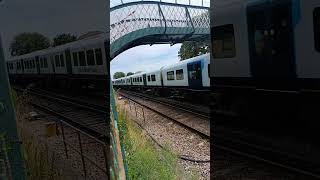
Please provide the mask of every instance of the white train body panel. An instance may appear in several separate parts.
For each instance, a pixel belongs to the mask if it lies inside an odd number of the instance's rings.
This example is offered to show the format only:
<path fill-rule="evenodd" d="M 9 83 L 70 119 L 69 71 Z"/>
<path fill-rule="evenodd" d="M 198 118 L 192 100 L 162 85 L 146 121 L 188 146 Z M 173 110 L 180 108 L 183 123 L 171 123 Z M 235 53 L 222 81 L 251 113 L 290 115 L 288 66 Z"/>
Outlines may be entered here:
<path fill-rule="evenodd" d="M 245 7 L 246 9 L 245 3 L 241 0 L 225 0 L 223 1 L 215 1 L 213 2 L 215 9 L 213 12 L 213 16 L 214 22 L 211 26 L 215 27 L 225 25 L 232 24 L 234 28 L 234 37 L 235 37 L 234 41 L 236 49 L 235 56 L 226 58 L 215 58 L 213 55 L 213 62 L 211 65 L 212 72 L 215 77 L 251 77 L 250 70 L 249 54 L 247 49 L 248 45 L 247 25 L 246 18 L 242 18 L 246 15 Z M 211 45 L 214 46 L 214 44 Z"/>
<path fill-rule="evenodd" d="M 189 81 L 190 76 L 189 78 L 188 64 L 196 62 L 201 61 L 201 72 L 202 84 L 199 86 L 205 87 L 209 87 L 210 85 L 210 80 L 208 70 L 208 66 L 210 63 L 210 54 L 206 54 L 204 55 L 198 56 L 187 60 L 181 61 L 175 64 L 168 66 L 162 68 L 163 84 L 163 86 L 171 86 L 182 87 L 186 87 L 190 86 Z M 171 71 L 171 74 L 173 71 L 173 80 L 169 80 L 168 75 Z M 184 76 L 179 75 L 180 77 L 179 79 L 177 75 L 178 71 L 182 71 L 183 75 Z"/>
<path fill-rule="evenodd" d="M 147 72 L 146 74 L 147 80 L 147 86 L 161 86 L 161 72 L 160 70 L 156 70 L 156 71 Z M 150 75 L 150 79 L 149 81 L 149 77 Z"/>
<path fill-rule="evenodd" d="M 70 48 L 71 53 L 72 65 L 72 70 L 73 74 L 78 74 L 99 75 L 106 75 L 107 73 L 107 69 L 106 60 L 105 62 L 106 56 L 104 46 L 104 39 L 93 39 L 89 41 L 86 41 L 84 46 L 83 42 L 78 42 Z M 88 56 L 87 52 L 91 50 L 93 53 L 93 60 L 94 60 L 93 64 L 88 65 Z M 81 65 L 79 61 L 79 56 L 80 56 L 79 52 L 84 52 L 84 54 L 85 64 Z M 100 50 L 102 59 L 98 60 L 98 51 Z M 75 62 L 77 57 L 78 59 L 78 64 Z"/>
<path fill-rule="evenodd" d="M 132 79 L 132 85 L 139 86 L 143 86 L 144 85 L 143 82 L 143 78 L 142 73 L 138 73 L 140 74 L 135 74 L 129 77 L 133 78 Z"/>
<path fill-rule="evenodd" d="M 277 81 L 277 77 L 282 78 L 277 84 L 281 84 L 281 81 L 286 82 L 286 78 L 299 88 L 306 88 L 294 82 L 307 80 L 308 88 L 313 87 L 318 88 L 317 82 L 320 77 L 320 48 L 315 46 L 320 39 L 315 37 L 316 33 L 320 34 L 319 28 L 320 14 L 320 0 L 293 0 L 289 1 L 281 0 L 276 1 L 250 0 L 225 0 L 223 1 L 214 1 L 213 4 L 215 10 L 211 12 L 211 18 L 215 22 L 211 25 L 213 37 L 217 39 L 212 43 L 213 50 L 211 67 L 212 71 L 211 77 L 216 78 L 243 78 L 253 82 L 253 86 L 265 79 Z M 285 48 L 280 48 L 275 45 L 275 55 L 272 60 L 272 65 L 265 68 L 265 74 L 255 75 L 256 65 L 253 63 L 260 63 L 258 59 L 251 58 L 250 49 L 258 48 L 257 39 L 259 34 L 250 34 L 248 27 L 249 21 L 247 20 L 253 17 L 251 15 L 247 16 L 248 8 L 251 8 L 253 13 L 260 11 L 256 7 L 260 6 L 265 8 L 264 3 L 273 3 L 274 7 L 282 3 L 291 8 L 290 13 L 286 14 L 286 20 L 282 14 L 280 18 L 271 19 L 273 24 L 281 22 L 291 22 L 288 27 L 293 33 L 291 38 L 290 33 L 288 39 L 282 40 L 278 37 L 276 33 L 280 33 L 285 30 L 287 24 L 277 27 L 267 27 L 271 29 L 265 30 L 263 36 L 271 36 L 270 32 L 274 32 L 276 38 L 279 38 L 280 42 L 284 43 L 283 47 L 289 47 L 286 45 L 291 43 L 293 49 L 289 51 L 288 56 Z M 226 57 L 217 57 L 216 53 L 219 53 L 219 37 L 219 27 L 229 25 L 233 25 L 233 31 L 235 51 L 234 56 Z M 250 48 L 250 36 L 255 37 L 254 43 Z M 285 59 L 289 59 L 288 64 L 281 64 Z M 259 31 L 263 32 L 262 29 L 256 29 L 255 33 Z M 259 23 L 251 20 L 255 26 Z M 276 58 L 278 51 L 280 55 Z M 284 58 L 278 58 L 282 55 Z M 289 88 L 293 85 L 288 85 Z M 261 72 L 259 69 L 257 72 Z M 258 76 L 259 80 L 256 79 Z"/>
<path fill-rule="evenodd" d="M 320 0 L 300 0 L 300 8 L 301 16 L 299 21 L 294 30 L 295 36 L 295 52 L 297 69 L 297 74 L 298 78 L 307 78 L 320 79 L 320 52 L 315 49 L 314 25 L 313 21 L 314 19 L 313 14 L 316 8 L 320 8 Z"/>

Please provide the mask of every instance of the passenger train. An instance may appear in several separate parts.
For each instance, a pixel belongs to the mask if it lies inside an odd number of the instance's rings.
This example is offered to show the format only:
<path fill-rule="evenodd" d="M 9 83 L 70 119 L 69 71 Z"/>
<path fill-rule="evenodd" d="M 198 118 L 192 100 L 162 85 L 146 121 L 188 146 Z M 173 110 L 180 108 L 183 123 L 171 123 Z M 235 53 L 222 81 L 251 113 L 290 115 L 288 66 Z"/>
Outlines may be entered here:
<path fill-rule="evenodd" d="M 106 43 L 107 37 L 104 33 L 98 35 L 62 45 L 42 50 L 37 51 L 27 54 L 13 57 L 6 62 L 9 76 L 12 81 L 27 81 L 49 83 L 64 81 L 70 86 L 76 84 L 81 85 L 85 84 L 89 85 L 95 83 L 95 85 L 100 85 L 99 81 L 108 81 L 107 64 Z"/>
<path fill-rule="evenodd" d="M 291 121 L 284 121 L 288 127 L 288 122 L 298 125 L 302 121 L 295 121 L 299 117 L 307 117 L 302 125 L 319 127 L 318 121 L 311 117 L 317 111 L 314 107 L 319 107 L 320 97 L 320 0 L 226 0 L 212 2 L 213 10 L 209 13 L 214 23 L 211 24 L 211 41 L 212 45 L 211 62 L 211 80 L 214 90 L 217 94 L 217 104 L 219 108 L 234 111 L 244 115 L 255 113 L 259 114 L 260 110 L 265 113 L 258 118 L 267 114 L 291 114 Z M 268 116 L 270 125 L 274 123 L 276 118 Z M 282 122 L 277 120 L 278 125 Z"/>
<path fill-rule="evenodd" d="M 173 90 L 179 91 L 181 92 L 194 91 L 198 92 L 202 90 L 208 92 L 210 89 L 209 66 L 210 68 L 210 54 L 205 54 L 192 58 L 170 65 L 162 67 L 156 70 L 147 72 L 143 72 L 136 74 L 113 80 L 113 84 L 115 87 L 130 88 L 132 89 L 135 88 L 153 90 L 157 92 L 166 94 Z"/>

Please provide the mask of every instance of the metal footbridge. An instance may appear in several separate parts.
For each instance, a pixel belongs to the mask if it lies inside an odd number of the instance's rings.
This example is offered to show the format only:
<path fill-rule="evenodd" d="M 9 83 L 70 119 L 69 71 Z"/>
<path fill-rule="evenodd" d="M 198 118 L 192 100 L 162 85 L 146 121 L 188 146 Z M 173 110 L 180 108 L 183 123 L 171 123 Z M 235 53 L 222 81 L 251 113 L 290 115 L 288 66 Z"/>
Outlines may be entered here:
<path fill-rule="evenodd" d="M 117 5 L 111 8 L 110 17 L 110 61 L 119 54 L 128 49 L 136 46 L 148 44 L 170 44 L 181 43 L 185 41 L 205 41 L 209 40 L 210 33 L 209 8 L 201 6 L 183 5 L 182 4 L 148 1 L 140 1 Z M 127 180 L 127 169 L 128 169 L 125 156 L 125 149 L 124 144 L 120 142 L 119 135 L 121 133 L 118 128 L 118 115 L 111 80 L 110 83 L 110 94 L 111 128 L 110 137 L 113 157 L 110 169 L 111 179 L 121 179 L 125 176 Z M 119 164 L 123 161 L 123 165 Z"/>
<path fill-rule="evenodd" d="M 112 59 L 119 54 L 124 51 L 135 46 L 150 44 L 170 44 L 181 43 L 185 41 L 201 41 L 209 39 L 210 29 L 209 7 L 187 5 L 171 3 L 148 1 L 140 1 L 138 2 L 134 2 L 122 4 L 111 8 L 110 17 L 110 54 Z"/>

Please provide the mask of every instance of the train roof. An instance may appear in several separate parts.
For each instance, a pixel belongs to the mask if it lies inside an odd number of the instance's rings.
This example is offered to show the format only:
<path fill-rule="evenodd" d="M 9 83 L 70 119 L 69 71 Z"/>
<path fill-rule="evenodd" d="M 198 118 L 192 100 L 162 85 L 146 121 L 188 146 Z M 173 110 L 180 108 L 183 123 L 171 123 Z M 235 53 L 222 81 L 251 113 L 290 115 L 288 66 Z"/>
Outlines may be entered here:
<path fill-rule="evenodd" d="M 139 73 L 128 76 L 122 77 L 123 78 L 114 79 L 114 81 L 118 80 L 125 79 L 132 77 L 140 76 L 141 75 L 146 73 L 144 72 L 139 72 Z"/>
<path fill-rule="evenodd" d="M 188 59 L 181 61 L 180 61 L 177 63 L 165 66 L 164 66 L 160 69 L 165 69 L 172 68 L 178 66 L 185 65 L 191 62 L 197 61 L 204 58 L 209 57 L 210 57 L 210 53 L 206 53 L 208 54 L 205 54 L 198 56 Z"/>
<path fill-rule="evenodd" d="M 93 44 L 106 41 L 107 39 L 107 34 L 105 33 L 99 35 L 94 37 L 88 38 L 83 39 L 68 43 L 59 46 L 53 47 L 49 47 L 49 48 L 36 51 L 26 54 L 18 56 L 15 56 L 9 59 L 8 61 L 14 61 L 14 60 L 30 58 L 35 56 L 39 56 L 52 53 L 59 52 L 66 49 L 71 48 L 78 48 L 84 46 L 84 45 Z"/>

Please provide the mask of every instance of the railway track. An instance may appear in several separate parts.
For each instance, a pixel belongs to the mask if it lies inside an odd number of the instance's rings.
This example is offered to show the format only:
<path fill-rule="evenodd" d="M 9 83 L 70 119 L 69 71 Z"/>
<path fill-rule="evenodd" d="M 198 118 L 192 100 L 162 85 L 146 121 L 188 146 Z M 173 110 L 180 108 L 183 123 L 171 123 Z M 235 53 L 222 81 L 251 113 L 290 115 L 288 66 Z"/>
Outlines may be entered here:
<path fill-rule="evenodd" d="M 213 144 L 214 149 L 218 151 L 223 151 L 251 159 L 260 162 L 264 163 L 271 167 L 277 167 L 295 174 L 310 178 L 320 179 L 320 173 L 313 171 L 316 166 L 304 160 L 300 157 L 295 157 L 289 156 L 285 152 L 277 151 L 273 149 L 267 147 L 259 146 L 244 140 L 240 140 L 233 137 L 227 137 L 222 134 L 212 133 L 211 136 L 215 140 L 215 144 Z M 189 113 L 201 119 L 205 119 L 209 120 L 207 115 L 198 111 L 194 112 L 191 109 L 181 105 L 176 104 L 176 106 L 167 102 L 164 102 L 142 94 L 134 92 L 124 91 L 118 91 L 119 94 L 124 97 L 168 119 L 173 121 L 195 133 L 200 135 L 205 138 L 210 138 L 210 130 L 208 127 L 208 131 L 203 131 L 199 129 L 194 126 L 178 120 L 167 110 L 160 110 L 154 107 L 157 106 L 146 102 L 151 101 L 154 103 L 158 103 L 162 105 L 165 105 L 172 109 Z M 227 116 L 227 114 L 217 113 L 220 116 Z"/>
<path fill-rule="evenodd" d="M 195 133 L 207 139 L 211 138 L 210 137 L 210 127 L 209 116 L 202 114 L 198 112 L 193 112 L 188 108 L 184 108 L 183 106 L 179 106 L 175 107 L 171 104 L 157 100 L 147 96 L 142 95 L 137 93 L 132 93 L 135 95 L 128 94 L 128 92 L 118 91 L 119 94 L 124 97 L 160 115 L 174 122 Z M 187 113 L 189 117 L 185 118 L 187 116 L 186 115 L 182 113 Z M 196 118 L 199 121 L 195 121 Z M 159 103 L 158 105 L 156 104 Z"/>
<path fill-rule="evenodd" d="M 209 120 L 210 118 L 210 111 L 209 107 L 200 107 L 196 105 L 189 104 L 178 101 L 169 100 L 165 99 L 162 98 L 162 99 L 157 98 L 143 94 L 130 91 L 120 90 L 120 94 L 122 92 L 127 94 L 129 93 L 134 96 L 143 98 L 144 99 L 170 107 L 177 109 L 178 109 L 185 112 L 190 113 L 201 118 Z"/>
<path fill-rule="evenodd" d="M 106 107 L 96 104 L 90 103 L 73 98 L 42 90 L 37 89 L 33 90 L 31 89 L 26 92 L 32 96 L 32 102 L 27 102 L 32 106 L 40 110 L 57 117 L 61 120 L 76 128 L 80 130 L 84 133 L 104 143 L 109 142 L 108 138 L 106 135 L 107 124 L 106 120 L 109 119 L 109 114 Z M 23 92 L 23 89 L 15 88 L 16 91 Z"/>

